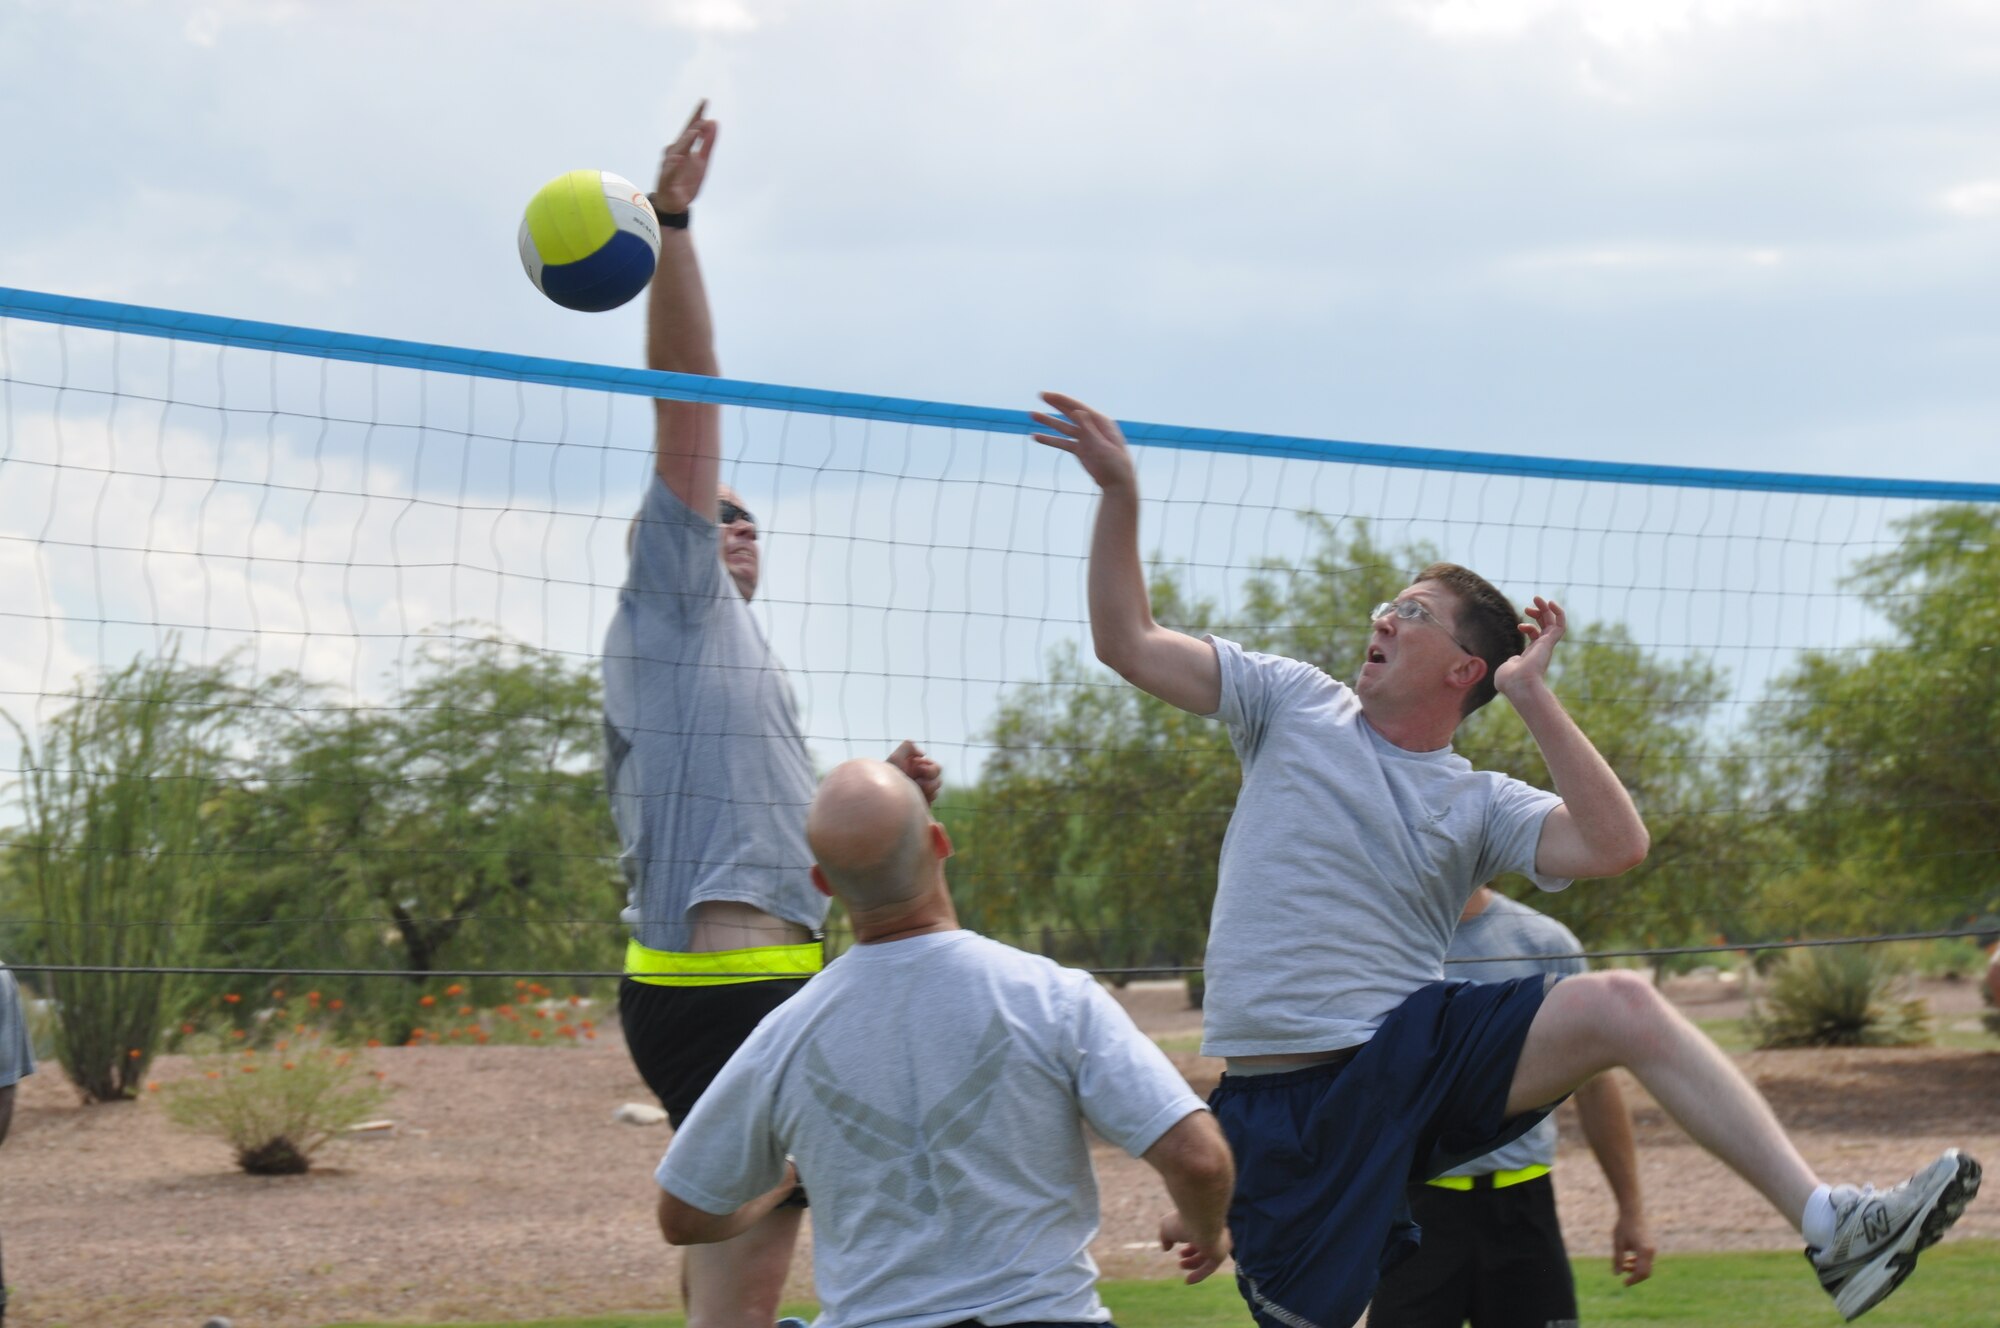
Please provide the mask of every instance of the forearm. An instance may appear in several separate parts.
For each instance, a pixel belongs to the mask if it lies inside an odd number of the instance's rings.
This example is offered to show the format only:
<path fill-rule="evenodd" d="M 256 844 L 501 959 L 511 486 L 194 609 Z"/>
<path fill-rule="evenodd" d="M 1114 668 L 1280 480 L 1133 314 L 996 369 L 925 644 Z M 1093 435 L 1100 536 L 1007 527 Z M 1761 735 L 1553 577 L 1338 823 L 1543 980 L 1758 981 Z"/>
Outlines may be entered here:
<path fill-rule="evenodd" d="M 1235 1181 L 1233 1158 L 1214 1118 L 1208 1111 L 1196 1111 L 1183 1118 L 1144 1155 L 1144 1160 L 1160 1174 L 1189 1241 L 1204 1248 L 1219 1248 L 1225 1234 L 1227 1213 Z"/>
<path fill-rule="evenodd" d="M 1608 1072 L 1589 1079 L 1574 1094 L 1582 1130 L 1622 1214 L 1638 1218 L 1643 1212 L 1635 1141 L 1628 1110 L 1616 1081 Z"/>
<path fill-rule="evenodd" d="M 685 230 L 663 230 L 662 248 L 653 283 L 648 316 L 648 366 L 657 370 L 711 376 L 719 372 L 706 296 L 691 240 Z M 663 482 L 689 507 L 713 519 L 720 473 L 721 427 L 719 408 L 715 404 L 661 398 L 656 400 L 656 471 Z"/>
<path fill-rule="evenodd" d="M 1649 847 L 1649 834 L 1624 784 L 1543 681 L 1538 679 L 1509 691 L 1508 697 L 1539 748 L 1577 836 L 1593 858 L 1613 867 L 1610 871 L 1566 874 L 1615 874 L 1642 861 Z"/>
<path fill-rule="evenodd" d="M 719 374 L 711 317 L 702 276 L 689 230 L 663 228 L 660 252 L 651 287 L 648 318 L 648 366 L 656 370 L 713 376 Z"/>
<path fill-rule="evenodd" d="M 1139 495 L 1135 484 L 1106 488 L 1102 494 L 1093 532 L 1088 575 L 1088 602 L 1094 647 L 1100 660 L 1121 672 L 1130 665 L 1144 634 L 1153 627 L 1149 591 L 1139 550 Z"/>

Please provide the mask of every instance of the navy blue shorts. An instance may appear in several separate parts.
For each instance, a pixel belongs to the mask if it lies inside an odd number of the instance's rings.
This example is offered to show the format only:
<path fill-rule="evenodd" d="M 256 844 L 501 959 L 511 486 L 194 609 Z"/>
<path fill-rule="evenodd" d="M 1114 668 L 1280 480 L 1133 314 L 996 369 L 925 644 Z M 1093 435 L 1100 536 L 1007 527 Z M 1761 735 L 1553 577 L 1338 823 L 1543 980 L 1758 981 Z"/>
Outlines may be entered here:
<path fill-rule="evenodd" d="M 1346 1328 L 1361 1317 L 1381 1274 L 1414 1251 L 1421 1236 L 1406 1204 L 1406 1187 L 1483 1155 L 1526 1132 L 1555 1105 L 1505 1119 L 1505 1103 L 1522 1046 L 1552 979 L 1534 976 L 1496 983 L 1436 982 L 1415 990 L 1349 1060 L 1267 1075 L 1223 1077 L 1210 1102 L 1234 1152 L 1238 1175 L 1229 1215 L 1239 1287 L 1262 1328 Z"/>

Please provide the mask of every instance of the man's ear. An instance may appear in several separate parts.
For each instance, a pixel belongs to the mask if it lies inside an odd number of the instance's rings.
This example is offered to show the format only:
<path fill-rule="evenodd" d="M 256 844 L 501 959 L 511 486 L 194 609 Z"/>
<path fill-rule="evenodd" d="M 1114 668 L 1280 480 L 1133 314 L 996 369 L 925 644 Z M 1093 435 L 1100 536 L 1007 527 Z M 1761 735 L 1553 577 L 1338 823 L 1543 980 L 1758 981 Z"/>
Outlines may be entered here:
<path fill-rule="evenodd" d="M 832 898 L 834 892 L 819 865 L 815 863 L 810 868 L 809 877 L 815 888 L 823 895 Z"/>
<path fill-rule="evenodd" d="M 1466 692 L 1472 691 L 1487 674 L 1488 666 L 1485 659 L 1468 654 L 1461 657 L 1447 674 L 1447 681 L 1454 687 Z"/>
<path fill-rule="evenodd" d="M 942 823 L 932 821 L 930 828 L 934 856 L 940 860 L 947 859 L 954 855 L 955 850 L 948 833 Z"/>

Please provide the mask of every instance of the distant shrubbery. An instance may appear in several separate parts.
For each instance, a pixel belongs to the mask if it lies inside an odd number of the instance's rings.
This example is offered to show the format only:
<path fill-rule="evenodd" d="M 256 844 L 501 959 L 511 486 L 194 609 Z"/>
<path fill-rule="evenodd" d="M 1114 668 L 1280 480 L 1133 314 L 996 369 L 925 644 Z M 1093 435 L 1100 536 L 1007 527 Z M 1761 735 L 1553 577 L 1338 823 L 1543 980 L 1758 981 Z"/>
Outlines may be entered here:
<path fill-rule="evenodd" d="M 1843 945 L 1792 950 L 1775 968 L 1765 989 L 1757 998 L 1746 1024 L 1756 1046 L 1770 1048 L 1915 1045 L 1929 1042 L 1929 1010 L 1924 1001 L 1904 998 L 1905 974 L 1892 961 L 1867 947 Z"/>

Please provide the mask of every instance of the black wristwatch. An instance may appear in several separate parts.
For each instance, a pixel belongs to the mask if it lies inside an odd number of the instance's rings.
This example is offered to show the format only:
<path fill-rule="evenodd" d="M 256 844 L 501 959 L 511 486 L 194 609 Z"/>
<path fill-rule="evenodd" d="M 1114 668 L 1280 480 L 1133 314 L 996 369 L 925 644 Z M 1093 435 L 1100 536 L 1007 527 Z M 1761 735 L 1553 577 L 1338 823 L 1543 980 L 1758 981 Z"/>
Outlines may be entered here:
<path fill-rule="evenodd" d="M 668 229 L 684 230 L 689 227 L 690 211 L 671 213 L 661 211 L 656 195 L 648 195 L 648 201 L 653 205 L 657 219 L 662 227 Z"/>

